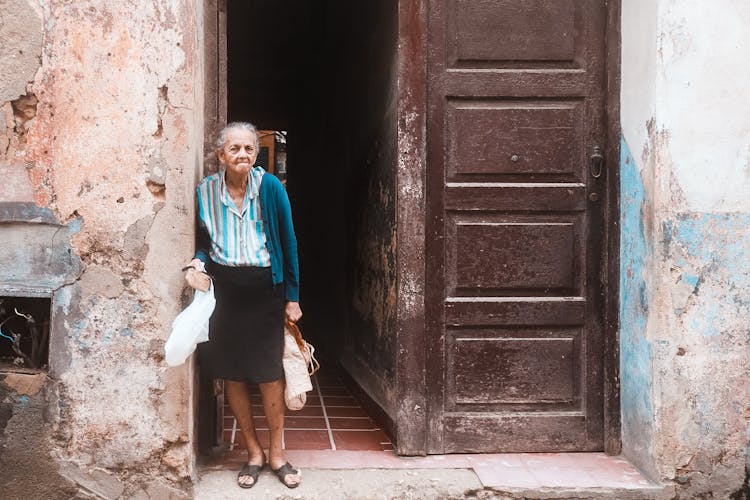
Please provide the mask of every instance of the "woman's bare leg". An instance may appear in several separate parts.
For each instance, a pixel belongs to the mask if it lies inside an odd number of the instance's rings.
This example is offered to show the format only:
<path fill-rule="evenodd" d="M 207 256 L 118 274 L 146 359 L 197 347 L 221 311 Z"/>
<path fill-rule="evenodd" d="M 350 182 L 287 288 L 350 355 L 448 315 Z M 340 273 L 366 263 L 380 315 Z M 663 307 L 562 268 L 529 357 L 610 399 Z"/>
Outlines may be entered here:
<path fill-rule="evenodd" d="M 248 463 L 254 465 L 262 466 L 266 460 L 256 434 L 252 412 L 251 402 L 247 382 L 242 382 L 225 380 L 225 392 L 229 401 L 229 405 L 239 425 L 247 447 L 248 455 Z M 253 484 L 253 479 L 249 476 L 242 476 L 237 480 L 243 484 L 249 485 Z"/>
<path fill-rule="evenodd" d="M 282 446 L 282 440 L 284 425 L 284 419 L 285 405 L 283 396 L 284 386 L 283 380 L 280 379 L 272 382 L 258 384 L 262 395 L 265 414 L 267 419 L 270 433 L 269 462 L 272 469 L 278 469 L 286 463 L 283 453 Z M 299 475 L 288 474 L 285 481 L 289 484 L 295 484 L 300 482 Z"/>

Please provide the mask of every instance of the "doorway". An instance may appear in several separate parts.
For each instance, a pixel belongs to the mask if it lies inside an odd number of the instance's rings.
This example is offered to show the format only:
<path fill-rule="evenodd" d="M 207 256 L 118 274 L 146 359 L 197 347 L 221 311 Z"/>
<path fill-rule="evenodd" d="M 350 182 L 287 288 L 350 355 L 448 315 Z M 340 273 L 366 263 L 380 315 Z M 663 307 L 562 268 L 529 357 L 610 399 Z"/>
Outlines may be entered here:
<path fill-rule="evenodd" d="M 370 0 L 354 4 L 340 0 L 301 2 L 290 0 L 223 0 L 206 2 L 206 19 L 215 25 L 206 27 L 208 96 L 215 95 L 207 108 L 207 144 L 224 122 L 250 121 L 263 131 L 283 132 L 285 180 L 291 202 L 300 257 L 301 303 L 304 315 L 300 325 L 305 336 L 314 346 L 325 371 L 323 381 L 337 378 L 355 393 L 363 385 L 366 407 L 387 408 L 387 394 L 395 385 L 395 225 L 396 107 L 397 1 Z M 220 443 L 223 429 L 221 388 L 202 380 L 198 422 L 203 451 Z M 215 167 L 211 158 L 206 158 L 207 171 Z M 387 418 L 380 430 L 392 428 Z M 205 410 L 212 405 L 220 411 Z"/>
<path fill-rule="evenodd" d="M 325 366 L 341 366 L 341 373 L 377 412 L 382 427 L 391 431 L 399 454 L 605 450 L 613 454 L 619 450 L 617 327 L 618 99 L 619 3 L 600 0 L 564 1 L 421 0 L 417 2 L 328 0 L 323 2 L 206 0 L 217 4 L 217 44 L 206 51 L 219 57 L 206 70 L 217 86 L 207 112 L 209 137 L 226 120 L 247 119 L 264 129 L 286 131 L 287 184 L 299 239 L 305 335 L 320 349 Z"/>

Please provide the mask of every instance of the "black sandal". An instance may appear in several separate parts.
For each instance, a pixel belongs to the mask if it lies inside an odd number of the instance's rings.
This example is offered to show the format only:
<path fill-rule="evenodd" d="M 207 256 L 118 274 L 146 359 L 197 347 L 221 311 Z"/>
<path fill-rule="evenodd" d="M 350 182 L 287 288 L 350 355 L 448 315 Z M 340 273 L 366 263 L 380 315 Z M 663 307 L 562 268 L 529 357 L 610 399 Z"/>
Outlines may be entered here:
<path fill-rule="evenodd" d="M 260 473 L 265 464 L 261 465 L 257 465 L 246 463 L 241 470 L 238 475 L 238 485 L 242 488 L 248 489 L 251 488 L 257 484 Z M 253 480 L 253 484 L 246 484 L 239 481 L 244 476 L 250 476 Z"/>
<path fill-rule="evenodd" d="M 295 488 L 299 486 L 300 482 L 294 483 L 290 483 L 286 481 L 286 475 L 293 475 L 298 476 L 301 480 L 301 475 L 299 471 L 292 466 L 289 461 L 277 469 L 272 469 L 273 472 L 286 487 L 291 488 Z"/>

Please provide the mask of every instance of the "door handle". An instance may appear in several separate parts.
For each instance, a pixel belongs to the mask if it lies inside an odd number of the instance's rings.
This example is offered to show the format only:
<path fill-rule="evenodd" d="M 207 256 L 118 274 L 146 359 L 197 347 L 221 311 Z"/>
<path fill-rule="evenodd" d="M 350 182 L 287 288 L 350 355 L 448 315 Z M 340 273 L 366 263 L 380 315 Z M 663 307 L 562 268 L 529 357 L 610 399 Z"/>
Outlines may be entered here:
<path fill-rule="evenodd" d="M 593 153 L 590 158 L 590 173 L 592 177 L 597 178 L 601 176 L 603 169 L 605 159 L 601 147 L 595 145 Z"/>

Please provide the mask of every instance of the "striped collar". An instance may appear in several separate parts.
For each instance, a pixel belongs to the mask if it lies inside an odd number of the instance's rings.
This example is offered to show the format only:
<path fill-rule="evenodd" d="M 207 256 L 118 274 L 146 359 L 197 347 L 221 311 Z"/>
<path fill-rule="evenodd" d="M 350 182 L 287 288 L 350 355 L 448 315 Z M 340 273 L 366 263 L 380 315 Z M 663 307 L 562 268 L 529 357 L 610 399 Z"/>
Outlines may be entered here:
<path fill-rule="evenodd" d="M 227 208 L 241 218 L 247 209 L 250 200 L 252 200 L 258 195 L 260 182 L 264 171 L 263 167 L 257 166 L 251 169 L 248 173 L 248 180 L 245 194 L 241 208 L 236 207 L 228 191 L 228 187 L 225 178 L 226 174 L 226 170 L 221 170 L 219 175 L 220 183 L 219 189 L 220 191 L 220 200 Z"/>

